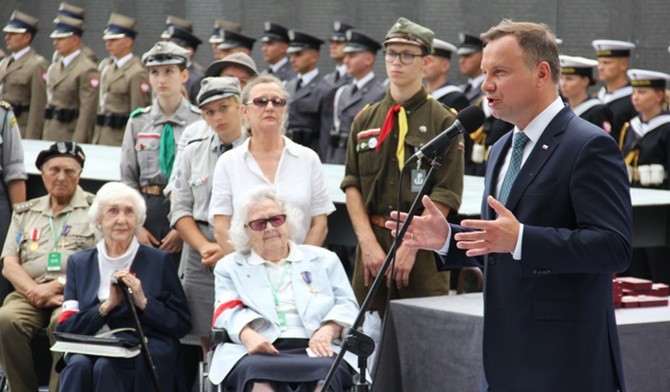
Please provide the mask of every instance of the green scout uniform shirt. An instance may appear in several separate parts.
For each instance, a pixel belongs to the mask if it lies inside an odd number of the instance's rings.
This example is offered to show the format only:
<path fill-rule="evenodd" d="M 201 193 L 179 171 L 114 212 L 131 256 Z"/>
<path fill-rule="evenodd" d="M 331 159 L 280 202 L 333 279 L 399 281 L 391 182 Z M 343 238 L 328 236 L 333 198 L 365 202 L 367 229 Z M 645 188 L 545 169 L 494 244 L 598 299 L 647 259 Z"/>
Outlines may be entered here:
<path fill-rule="evenodd" d="M 368 214 L 388 217 L 392 210 L 408 211 L 417 193 L 411 191 L 411 169 L 416 169 L 417 165 L 413 163 L 404 176 L 402 187 L 402 205 L 396 206 L 398 188 L 397 183 L 400 174 L 396 157 L 398 134 L 398 124 L 397 117 L 393 129 L 382 145 L 379 152 L 374 151 L 380 135 L 374 131 L 380 129 L 389 110 L 395 103 L 389 91 L 383 100 L 362 110 L 353 123 L 348 143 L 345 167 L 345 176 L 341 184 L 343 190 L 350 186 L 356 186 L 361 192 Z M 436 100 L 429 98 L 424 88 L 402 105 L 407 113 L 408 131 L 405 142 L 405 159 L 409 158 L 418 149 L 450 126 L 455 120 L 454 115 Z M 459 136 L 451 142 L 441 166 L 434 174 L 432 183 L 427 192 L 433 201 L 443 204 L 455 212 L 460 206 L 463 189 L 463 172 L 464 168 L 463 137 Z M 422 163 L 421 168 L 427 172 L 429 167 L 428 163 Z"/>
<path fill-rule="evenodd" d="M 19 256 L 20 261 L 27 274 L 38 283 L 42 283 L 53 280 L 60 276 L 65 276 L 68 257 L 81 250 L 95 246 L 96 240 L 88 222 L 88 215 L 89 207 L 93 199 L 93 195 L 85 191 L 78 186 L 69 204 L 56 216 L 51 212 L 49 195 L 33 199 L 24 203 L 15 204 L 12 219 L 2 252 L 2 258 L 9 256 Z M 61 253 L 61 271 L 47 271 L 47 255 L 55 249 Z M 62 232 L 64 225 L 69 225 L 70 229 L 66 234 L 62 234 L 59 241 L 55 244 L 55 237 L 50 228 L 50 217 L 53 217 L 53 226 L 56 233 Z M 36 248 L 32 243 L 31 235 L 34 229 L 40 230 Z"/>

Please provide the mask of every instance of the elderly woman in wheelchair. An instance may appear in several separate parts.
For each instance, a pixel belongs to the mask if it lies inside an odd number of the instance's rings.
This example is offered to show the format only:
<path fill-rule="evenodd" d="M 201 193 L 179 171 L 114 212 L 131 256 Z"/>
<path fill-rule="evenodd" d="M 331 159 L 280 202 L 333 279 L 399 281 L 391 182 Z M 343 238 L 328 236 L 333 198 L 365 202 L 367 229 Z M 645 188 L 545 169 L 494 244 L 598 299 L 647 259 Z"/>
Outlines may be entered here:
<path fill-rule="evenodd" d="M 359 310 L 352 289 L 339 259 L 334 253 L 319 247 L 295 244 L 290 239 L 299 221 L 298 211 L 288 206 L 272 187 L 261 187 L 251 192 L 242 208 L 234 213 L 230 229 L 230 240 L 237 251 L 227 256 L 218 263 L 214 271 L 216 296 L 213 326 L 227 330 L 231 342 L 219 344 L 210 362 L 209 379 L 224 391 L 321 391 L 320 381 L 324 380 L 334 360 L 338 347 L 334 345 L 354 321 Z M 331 385 L 331 390 L 341 391 L 351 387 L 353 370 L 347 362 L 356 364 L 355 359 L 345 356 Z"/>

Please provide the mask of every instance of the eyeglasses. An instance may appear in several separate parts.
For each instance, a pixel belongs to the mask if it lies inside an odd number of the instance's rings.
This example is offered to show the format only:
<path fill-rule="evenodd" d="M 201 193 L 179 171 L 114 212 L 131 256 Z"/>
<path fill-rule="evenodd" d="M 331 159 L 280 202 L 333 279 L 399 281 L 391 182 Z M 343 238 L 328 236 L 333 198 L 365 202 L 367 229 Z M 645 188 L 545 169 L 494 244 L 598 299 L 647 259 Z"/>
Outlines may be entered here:
<path fill-rule="evenodd" d="M 261 231 L 266 229 L 268 221 L 273 227 L 278 227 L 285 223 L 286 219 L 286 214 L 277 215 L 267 218 L 265 218 L 249 221 L 246 226 L 255 231 Z"/>
<path fill-rule="evenodd" d="M 407 52 L 402 52 L 398 53 L 393 51 L 384 51 L 384 60 L 388 63 L 393 63 L 399 56 L 400 62 L 404 65 L 409 65 L 413 62 L 416 57 L 424 57 L 424 54 L 415 54 Z"/>
<path fill-rule="evenodd" d="M 280 108 L 286 106 L 287 102 L 287 100 L 286 99 L 277 97 L 277 98 L 270 99 L 266 97 L 258 97 L 246 103 L 248 104 L 252 103 L 256 106 L 262 108 L 266 107 L 270 102 L 274 107 L 276 107 Z"/>

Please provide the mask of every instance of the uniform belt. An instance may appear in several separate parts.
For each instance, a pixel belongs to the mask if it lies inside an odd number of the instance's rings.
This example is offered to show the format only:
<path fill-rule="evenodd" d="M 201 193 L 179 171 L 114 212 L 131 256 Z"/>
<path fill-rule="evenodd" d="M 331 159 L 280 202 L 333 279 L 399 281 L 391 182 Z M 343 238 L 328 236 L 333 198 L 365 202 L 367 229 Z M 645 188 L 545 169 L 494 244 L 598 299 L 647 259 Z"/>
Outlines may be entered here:
<path fill-rule="evenodd" d="M 60 122 L 70 122 L 77 118 L 79 113 L 77 109 L 68 109 L 51 107 L 47 107 L 45 110 L 45 119 L 50 119 L 54 118 Z"/>
<path fill-rule="evenodd" d="M 162 196 L 163 194 L 163 189 L 164 187 L 160 185 L 148 185 L 140 187 L 140 193 L 149 195 L 158 196 Z"/>
<path fill-rule="evenodd" d="M 382 216 L 378 215 L 370 215 L 369 218 L 370 223 L 375 226 L 382 228 L 386 228 L 385 223 L 386 219 Z"/>
<path fill-rule="evenodd" d="M 126 124 L 128 120 L 128 115 L 117 113 L 99 113 L 96 118 L 96 124 L 99 126 L 108 126 L 112 128 L 119 129 L 125 129 Z"/>
<path fill-rule="evenodd" d="M 20 116 L 24 111 L 28 111 L 29 109 L 29 105 L 23 105 L 12 103 L 10 103 L 12 107 L 12 111 L 14 112 L 15 117 L 20 117 Z"/>

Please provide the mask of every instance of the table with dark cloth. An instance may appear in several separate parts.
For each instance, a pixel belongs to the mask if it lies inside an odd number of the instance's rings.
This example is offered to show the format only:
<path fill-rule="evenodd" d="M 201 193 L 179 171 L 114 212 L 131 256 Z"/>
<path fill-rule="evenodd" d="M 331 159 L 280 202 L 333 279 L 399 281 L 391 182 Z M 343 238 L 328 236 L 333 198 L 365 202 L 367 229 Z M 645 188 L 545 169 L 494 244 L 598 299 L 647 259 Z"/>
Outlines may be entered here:
<path fill-rule="evenodd" d="M 482 359 L 483 298 L 481 293 L 400 300 L 391 301 L 374 372 L 373 392 L 415 391 L 428 392 L 457 392 L 478 391 L 481 383 Z M 617 309 L 616 314 L 626 383 L 628 392 L 670 391 L 670 373 L 667 369 L 670 362 L 670 306 L 645 308 Z"/>

